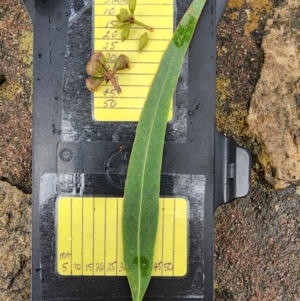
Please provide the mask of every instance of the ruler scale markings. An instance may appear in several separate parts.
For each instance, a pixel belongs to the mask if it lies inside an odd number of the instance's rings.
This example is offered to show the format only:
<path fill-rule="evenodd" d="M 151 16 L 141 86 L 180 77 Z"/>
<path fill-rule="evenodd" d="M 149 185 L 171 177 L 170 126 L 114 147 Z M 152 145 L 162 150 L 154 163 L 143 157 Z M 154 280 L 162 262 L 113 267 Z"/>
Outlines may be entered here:
<path fill-rule="evenodd" d="M 147 40 L 151 42 L 152 41 L 159 42 L 163 41 L 165 42 L 169 42 L 169 40 L 162 38 L 159 38 L 155 39 L 149 39 Z M 135 42 L 140 40 L 137 38 L 129 38 L 125 41 L 131 41 Z M 110 38 L 106 38 L 106 40 L 114 40 L 116 39 L 112 38 L 108 37 Z M 99 38 L 94 39 L 96 40 L 100 40 L 100 41 L 103 39 Z M 130 62 L 133 63 L 135 62 Z"/>
<path fill-rule="evenodd" d="M 155 5 L 160 4 L 166 6 L 171 4 L 166 3 L 162 3 L 162 1 L 157 2 L 157 4 L 154 0 L 151 4 L 150 2 L 148 3 L 145 2 L 140 4 L 139 2 L 139 5 Z M 97 6 L 98 4 L 99 6 L 104 5 L 117 5 L 114 3 L 97 3 L 96 1 L 95 5 Z M 122 5 L 127 7 L 127 3 L 119 3 L 119 5 Z"/>
<path fill-rule="evenodd" d="M 131 49 L 125 50 L 120 50 L 113 48 L 107 50 L 110 52 L 116 52 L 119 56 L 120 51 L 122 51 L 122 53 L 127 55 L 128 56 L 133 55 L 131 54 L 138 52 L 135 50 L 129 50 Z M 155 54 L 159 55 L 164 53 L 163 49 L 162 51 L 154 50 L 144 49 L 143 52 L 145 53 L 152 54 L 150 55 Z M 97 49 L 96 47 L 95 51 L 99 51 L 104 49 Z M 126 70 L 127 74 L 131 74 L 129 70 Z M 130 80 L 130 76 L 127 76 L 127 79 Z M 152 75 L 156 75 L 154 74 L 149 74 Z M 146 74 L 148 74 L 147 72 Z M 124 70 L 123 71 L 124 73 Z"/>
<path fill-rule="evenodd" d="M 106 238 L 107 236 L 106 243 L 106 258 L 107 266 L 105 270 L 106 270 L 106 275 L 116 276 L 116 267 L 117 263 L 116 262 L 117 260 L 115 256 L 116 254 L 116 238 L 115 234 L 117 229 L 116 226 L 117 218 L 116 214 L 117 210 L 117 198 L 108 198 L 110 199 L 106 201 L 107 210 L 106 215 Z"/>
<path fill-rule="evenodd" d="M 82 253 L 82 257 L 80 258 L 82 258 L 81 262 L 82 272 L 82 276 L 83 274 L 84 267 L 83 263 L 84 255 L 83 249 L 84 243 L 83 239 L 84 241 L 84 231 L 83 227 L 84 223 L 84 210 L 83 197 L 81 198 L 82 202 L 81 201 L 82 209 L 82 240 L 81 238 L 82 243 L 81 247 Z"/>
<path fill-rule="evenodd" d="M 74 275 L 74 271 L 75 271 L 74 265 L 76 254 L 74 246 L 75 237 L 74 232 L 75 234 L 74 223 L 73 213 L 74 209 L 74 201 L 72 197 L 71 202 L 71 216 L 70 214 L 71 222 L 71 240 L 72 256 L 72 268 L 71 266 L 72 271 L 72 275 Z"/>
<path fill-rule="evenodd" d="M 112 16 L 115 18 L 115 15 L 119 13 L 119 10 L 116 10 L 115 7 L 111 8 L 109 10 L 104 8 L 100 5 L 95 4 L 95 15 Z M 161 16 L 165 16 L 164 15 L 168 16 L 173 17 L 173 6 L 171 5 L 165 6 L 167 5 L 159 4 L 155 4 L 155 8 L 157 8 L 157 15 Z M 143 10 L 139 10 L 137 6 L 135 16 L 138 17 L 146 15 L 151 15 L 147 13 L 149 13 L 149 11 Z M 150 5 L 144 3 L 140 0 L 138 3 L 138 5 Z M 157 16 L 156 15 L 152 15 L 155 16 Z"/>
<path fill-rule="evenodd" d="M 120 109 L 138 109 L 139 107 L 139 97 L 138 99 L 132 98 L 133 99 L 123 98 L 118 98 L 117 97 L 118 101 L 115 101 L 110 98 L 106 98 L 106 103 L 107 107 L 103 108 L 103 110 L 108 110 L 113 109 L 111 110 Z M 97 99 L 95 99 L 95 108 L 101 108 L 101 100 Z"/>
<path fill-rule="evenodd" d="M 95 274 L 95 259 L 94 261 L 95 257 L 95 199 L 93 196 L 93 256 L 92 254 L 93 260 L 93 277 Z"/>
<path fill-rule="evenodd" d="M 120 226 L 121 226 L 122 221 L 120 218 L 120 214 L 122 206 L 120 202 L 120 198 L 117 198 L 117 248 L 116 252 L 117 264 L 117 276 L 121 275 L 120 274 L 121 256 L 122 249 L 119 248 L 121 247 L 120 245 L 122 240 L 121 233 L 120 233 L 122 230 Z"/>
<path fill-rule="evenodd" d="M 173 276 L 173 221 L 174 217 L 173 213 L 174 207 L 174 203 L 172 198 L 165 198 L 164 201 L 164 249 L 163 247 L 164 252 L 163 259 L 164 259 L 163 266 L 163 276 Z"/>
<path fill-rule="evenodd" d="M 173 24 L 172 26 L 156 27 L 155 26 L 154 30 L 172 30 L 173 32 Z M 145 28 L 141 27 L 137 25 L 133 25 L 132 28 L 134 30 L 138 32 L 138 31 L 140 32 L 145 31 Z M 104 26 L 99 26 L 95 28 L 102 28 L 115 29 L 114 25 L 115 23 L 111 24 L 109 25 L 111 26 L 107 26 L 107 25 L 103 27 Z M 174 18 L 169 18 L 170 20 Z M 153 37 L 152 35 L 151 40 Z M 150 35 L 150 32 L 149 33 Z M 156 39 L 156 36 L 155 37 Z M 172 36 L 171 37 L 172 39 Z"/>
<path fill-rule="evenodd" d="M 160 63 L 154 62 L 147 63 L 137 62 L 143 67 L 139 69 L 135 68 L 132 68 L 130 76 L 137 75 L 150 75 L 150 77 L 154 77 L 153 76 L 157 71 Z M 120 76 L 121 75 L 127 75 L 123 77 L 125 78 L 125 81 L 128 74 L 129 70 L 123 70 L 118 72 L 116 76 L 119 80 Z M 128 95 L 132 94 L 132 91 L 121 90 L 123 95 L 129 97 Z M 132 83 L 127 83 L 126 86 L 139 86 L 139 82 L 130 82 Z M 111 63 L 107 63 L 107 68 L 112 69 L 114 64 L 112 61 Z M 98 91 L 93 94 L 95 95 L 101 95 L 104 93 L 102 88 L 102 91 L 98 90 Z M 112 87 L 111 85 L 107 84 L 104 82 L 102 87 Z M 148 91 L 133 91 L 139 94 L 143 93 Z M 121 86 L 125 86 L 123 82 L 119 82 Z M 114 60 L 115 56 L 111 59 Z M 143 85 L 140 86 L 143 87 Z"/>
<path fill-rule="evenodd" d="M 162 253 L 161 270 L 161 276 L 163 276 L 163 272 L 164 256 L 164 241 L 165 219 L 165 198 L 163 198 L 163 211 L 162 228 Z"/>
<path fill-rule="evenodd" d="M 140 36 L 145 32 L 144 28 L 136 26 L 131 31 L 129 39 L 122 43 L 120 39 L 121 31 L 114 28 L 116 21 L 116 16 L 121 8 L 127 7 L 127 3 L 118 1 L 114 2 L 101 0 L 95 0 L 93 13 L 94 15 L 94 51 L 104 51 L 108 63 L 113 63 L 117 56 L 122 53 L 128 56 L 131 62 L 131 69 L 122 72 L 123 77 L 118 74 L 119 80 L 123 93 L 122 97 L 130 98 L 137 97 L 138 102 L 133 107 L 129 106 L 127 110 L 118 112 L 118 117 L 115 116 L 115 111 L 110 109 L 106 96 L 109 96 L 110 103 L 118 104 L 119 96 L 114 93 L 110 96 L 106 94 L 102 95 L 104 86 L 100 90 L 100 95 L 95 95 L 93 114 L 94 119 L 98 121 L 114 121 L 118 122 L 125 121 L 138 121 L 146 98 L 161 59 L 173 34 L 174 5 L 173 0 L 158 1 L 140 0 L 136 9 L 135 14 L 139 21 L 154 27 L 154 31 L 148 33 L 149 41 L 146 47 L 142 53 L 138 55 L 137 50 Z M 135 87 L 129 85 L 136 86 L 145 81 L 144 76 L 147 80 L 147 88 L 139 90 Z M 171 120 L 173 115 L 173 108 L 170 108 L 169 120 Z M 147 64 L 147 62 L 154 62 L 157 64 Z M 134 75 L 138 75 L 135 79 Z M 111 86 L 109 82 L 110 90 Z"/>
<path fill-rule="evenodd" d="M 155 276 L 161 276 L 162 253 L 162 242 L 163 238 L 162 234 L 162 230 L 163 210 L 163 203 L 162 198 L 159 203 L 159 209 L 158 226 L 156 240 L 154 252 L 154 256 L 153 271 L 152 275 Z"/>
<path fill-rule="evenodd" d="M 153 55 L 151 54 L 159 53 L 163 54 L 165 52 L 162 50 L 145 50 L 144 48 L 143 53 L 147 53 Z M 132 56 L 132 53 L 136 53 L 137 52 L 136 50 L 126 49 L 121 51 L 123 52 L 122 53 L 127 55 L 128 57 L 131 53 Z M 120 53 L 120 50 L 113 48 L 108 50 L 110 51 L 108 52 L 116 52 L 116 54 Z M 128 75 L 130 71 L 128 70 L 126 70 L 126 71 Z M 128 80 L 130 80 L 130 78 L 131 77 L 127 76 Z M 150 75 L 154 75 L 156 74 L 152 74 Z M 122 71 L 125 72 L 125 70 Z M 120 74 L 119 72 L 118 74 Z M 104 50 L 105 52 L 105 49 Z"/>
<path fill-rule="evenodd" d="M 125 6 L 126 4 L 126 8 L 128 4 L 128 0 L 105 0 L 107 1 L 99 0 L 95 0 L 95 5 L 115 5 L 116 2 L 120 2 L 117 4 Z M 144 0 L 141 5 L 151 5 L 151 4 L 155 5 L 160 4 L 165 5 L 169 5 L 170 2 L 166 0 Z"/>
<path fill-rule="evenodd" d="M 105 232 L 104 249 L 104 275 L 106 275 L 106 267 L 107 269 L 106 262 L 107 264 L 106 257 L 106 249 L 107 243 L 106 238 L 107 238 L 106 234 L 107 214 L 107 200 L 105 197 L 105 227 L 104 234 Z"/>
<path fill-rule="evenodd" d="M 83 255 L 83 273 L 86 275 L 92 275 L 93 273 L 93 263 L 94 259 L 93 254 L 93 243 L 94 239 L 93 234 L 94 223 L 93 218 L 93 198 L 91 197 L 87 197 L 83 199 Z"/>
<path fill-rule="evenodd" d="M 101 39 L 101 34 L 102 36 L 104 35 L 100 33 L 102 33 L 106 30 L 109 29 L 113 30 L 114 28 L 114 27 L 96 26 L 94 28 L 94 35 L 98 38 L 94 38 L 94 40 Z M 161 28 L 156 27 L 155 29 L 160 31 L 156 36 L 155 38 L 151 38 L 151 40 L 153 39 L 157 39 L 162 36 L 165 40 L 169 40 L 166 38 L 166 34 L 162 31 L 166 31 L 167 32 L 172 30 L 173 32 L 173 27 L 159 27 Z M 144 29 L 139 27 L 132 26 L 132 30 L 135 30 L 141 34 L 143 33 Z"/>
<path fill-rule="evenodd" d="M 71 231 L 71 237 L 70 241 L 71 247 L 71 275 L 73 275 L 73 259 L 72 261 L 73 255 L 73 250 L 72 243 L 73 237 L 72 228 L 73 230 L 72 223 L 72 208 L 73 210 L 72 205 L 73 205 L 72 198 L 71 199 L 71 204 L 70 208 L 71 208 L 70 216 L 71 226 L 70 224 L 71 229 L 70 227 Z"/>
<path fill-rule="evenodd" d="M 103 97 L 101 96 L 112 98 L 122 97 L 124 98 L 126 94 L 125 93 L 122 95 L 117 95 L 116 91 L 112 88 L 114 87 L 107 86 L 103 86 L 101 91 L 99 91 L 95 93 L 95 97 Z M 132 92 L 130 93 L 134 92 L 135 89 L 136 91 L 137 92 L 143 92 L 149 88 L 150 87 L 146 87 L 140 86 L 131 88 L 131 86 L 121 86 L 123 90 L 123 91 Z"/>
<path fill-rule="evenodd" d="M 170 21 L 174 22 L 173 21 L 173 17 L 171 16 L 152 16 L 144 15 L 139 18 L 139 21 L 143 22 L 143 23 L 152 25 L 154 27 L 154 31 L 153 32 L 149 32 L 149 36 L 155 36 L 155 31 L 156 27 L 155 24 L 157 24 L 157 27 L 165 27 L 169 28 L 174 24 L 170 24 Z M 115 15 L 94 15 L 94 18 L 96 26 L 103 26 L 112 29 L 117 19 L 116 19 Z M 147 10 L 146 6 L 142 8 L 142 9 Z M 163 25 L 161 24 L 169 24 L 169 26 Z M 155 6 L 154 8 L 152 7 L 151 9 L 155 9 Z M 140 10 L 141 10 L 141 8 L 136 8 Z"/>
<path fill-rule="evenodd" d="M 76 276 L 82 275 L 82 235 L 83 237 L 82 228 L 82 199 L 80 198 L 72 198 L 72 245 L 73 261 L 72 263 L 73 275 L 78 275 Z"/>
<path fill-rule="evenodd" d="M 95 270 L 95 275 L 100 275 L 104 276 L 104 272 L 105 244 L 105 226 L 106 222 L 105 217 L 105 205 L 106 203 L 103 198 L 95 198 L 95 216 L 94 225 L 96 236 L 94 236 L 95 252 L 94 258 Z"/>
<path fill-rule="evenodd" d="M 84 231 L 83 232 L 84 218 L 83 213 L 84 213 L 83 209 L 84 209 L 83 201 L 83 197 L 81 197 L 81 208 L 82 220 L 81 229 L 82 227 L 81 243 L 81 275 L 83 275 L 84 265 L 83 267 L 84 252 L 83 247 Z"/>
<path fill-rule="evenodd" d="M 106 217 L 106 213 L 107 209 L 106 204 L 107 199 L 105 197 L 104 202 L 104 209 L 105 207 L 104 216 L 104 235 L 103 252 L 104 256 L 103 261 L 104 262 L 103 265 L 103 272 L 105 276 L 106 274 L 106 221 L 107 221 Z"/>
<path fill-rule="evenodd" d="M 62 275 L 85 276 L 121 276 L 126 275 L 123 258 L 122 231 L 122 214 L 123 198 L 83 197 L 64 197 L 59 199 L 57 207 L 58 212 L 57 239 L 58 249 L 57 262 L 57 267 L 58 273 Z M 159 205 L 159 217 L 157 237 L 154 254 L 153 276 L 185 276 L 187 269 L 187 201 L 181 198 L 161 198 Z M 63 265 L 65 258 L 70 265 Z"/>
<path fill-rule="evenodd" d="M 126 276 L 125 268 L 124 263 L 123 249 L 122 230 L 122 214 L 123 202 L 123 198 L 118 198 L 119 203 L 118 218 L 118 259 L 118 276 Z"/>
<path fill-rule="evenodd" d="M 161 17 L 166 17 L 173 18 L 173 15 L 165 15 L 161 14 L 157 15 L 153 15 L 139 14 L 141 15 L 136 15 L 134 16 L 138 18 L 137 19 L 140 17 L 154 18 Z M 107 17 L 107 15 L 103 14 L 94 14 L 95 17 Z M 109 18 L 111 16 L 110 14 Z"/>
<path fill-rule="evenodd" d="M 62 229 L 57 246 L 57 263 L 59 272 L 63 275 L 69 275 L 71 272 L 72 251 L 71 240 L 71 233 L 70 216 L 70 209 L 71 205 L 69 201 L 64 199 L 63 201 L 57 204 L 57 210 L 63 211 L 66 215 L 66 219 L 58 216 L 57 221 L 58 224 Z"/>
<path fill-rule="evenodd" d="M 100 108 L 104 110 L 102 111 L 109 110 L 117 110 L 119 109 L 124 110 L 128 109 L 127 110 L 129 109 L 134 110 L 134 109 L 138 110 L 139 109 L 135 107 L 131 107 L 129 103 L 129 106 L 128 104 L 124 105 L 124 103 L 121 98 L 122 103 L 117 106 L 117 104 L 115 107 L 107 108 Z M 110 100 L 111 99 L 107 98 L 107 101 L 110 102 Z M 98 108 L 99 110 L 99 107 L 95 107 Z M 134 111 L 133 112 L 134 114 Z M 170 112 L 169 113 L 170 115 Z"/>
<path fill-rule="evenodd" d="M 176 233 L 175 246 L 175 273 L 177 275 L 185 275 L 187 272 L 187 266 L 186 264 L 182 264 L 183 262 L 187 262 L 187 241 L 181 241 L 180 238 L 181 236 L 186 234 L 187 232 L 187 226 L 186 219 L 188 216 L 188 212 L 186 204 L 182 199 L 178 199 L 177 202 L 175 218 L 175 229 Z"/>
<path fill-rule="evenodd" d="M 143 75 L 143 78 L 141 78 L 140 77 L 140 74 L 131 74 L 131 77 L 135 79 L 134 83 L 127 83 L 123 81 L 124 77 L 126 80 L 126 75 L 124 74 L 120 74 L 120 72 L 117 76 L 117 77 L 121 84 L 122 81 L 121 87 L 125 86 L 146 85 L 150 87 L 151 85 L 151 83 L 152 75 Z M 109 84 L 104 83 L 103 87 L 107 88 L 110 87 L 112 88 L 112 86 L 107 85 Z M 138 81 L 136 80 L 139 79 L 140 78 L 140 80 L 141 81 Z M 141 99 L 144 99 L 142 98 L 144 97 L 140 96 Z M 124 97 L 126 97 L 124 94 L 123 98 Z M 104 95 L 102 94 L 100 93 L 100 95 Z M 130 99 L 130 97 L 127 97 L 128 98 Z M 121 93 L 120 97 L 122 95 Z"/>
<path fill-rule="evenodd" d="M 140 85 L 136 84 L 138 85 L 120 85 L 123 87 L 148 87 L 151 85 Z"/>
<path fill-rule="evenodd" d="M 172 274 L 174 277 L 174 272 L 175 268 L 174 270 L 175 262 L 175 239 L 176 235 L 175 230 L 175 222 L 176 206 L 176 201 L 174 197 L 173 202 L 173 267 Z"/>
<path fill-rule="evenodd" d="M 128 121 L 128 122 L 132 121 L 132 116 L 133 116 L 138 119 L 140 115 L 140 110 L 136 109 L 131 111 L 129 115 L 128 112 L 128 110 L 124 109 L 118 109 L 112 110 L 112 115 L 106 113 L 105 110 L 97 109 L 95 109 L 94 112 L 94 117 L 97 118 L 101 118 L 102 121 L 108 121 L 106 122 L 113 121 L 124 121 L 124 122 Z M 172 116 L 172 112 L 169 112 L 169 117 Z"/>
<path fill-rule="evenodd" d="M 119 223 L 118 216 L 119 218 L 118 212 L 118 208 L 119 210 L 118 205 L 119 205 L 118 203 L 118 199 L 120 198 L 117 198 L 116 219 L 116 262 L 117 260 L 116 267 L 116 276 L 118 273 L 118 263 L 119 265 L 118 258 L 118 235 L 119 229 L 118 227 Z"/>

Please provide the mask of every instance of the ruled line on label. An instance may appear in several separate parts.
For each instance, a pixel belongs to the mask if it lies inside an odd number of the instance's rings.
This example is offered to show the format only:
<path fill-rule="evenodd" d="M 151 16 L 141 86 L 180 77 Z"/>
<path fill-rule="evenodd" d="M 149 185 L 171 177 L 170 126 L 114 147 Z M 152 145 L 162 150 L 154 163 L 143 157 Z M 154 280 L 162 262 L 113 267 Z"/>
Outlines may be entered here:
<path fill-rule="evenodd" d="M 57 216 L 57 226 L 56 230 L 57 244 L 57 254 L 56 256 L 58 273 L 63 276 L 126 276 L 126 272 L 123 259 L 122 224 L 122 218 L 123 198 L 85 197 L 62 197 L 58 199 L 56 212 Z M 159 218 L 155 249 L 152 276 L 176 277 L 182 277 L 187 273 L 188 207 L 187 201 L 183 198 L 161 198 L 159 204 Z"/>
<path fill-rule="evenodd" d="M 143 28 L 134 25 L 132 29 L 128 40 L 121 42 L 121 30 L 114 28 L 116 21 L 116 16 L 119 12 L 121 8 L 127 8 L 128 0 L 95 0 L 93 9 L 94 21 L 94 51 L 101 51 L 105 54 L 108 65 L 112 68 L 115 60 L 121 54 L 125 54 L 129 59 L 131 63 L 131 69 L 117 73 L 118 82 L 122 90 L 121 96 L 116 94 L 111 83 L 106 84 L 94 95 L 93 110 L 93 118 L 97 121 L 139 121 L 140 114 L 162 57 L 173 35 L 174 9 L 174 4 L 173 0 L 139 0 L 135 13 L 136 18 L 141 22 L 149 25 L 154 28 L 154 32 L 148 32 L 149 41 L 141 54 L 137 52 L 140 37 L 146 30 Z M 117 103 L 119 97 L 140 99 L 133 108 L 128 106 L 126 110 L 118 113 L 117 118 L 114 110 L 107 106 L 107 97 Z M 173 116 L 173 106 L 172 106 L 167 120 L 171 120 Z M 141 84 L 146 85 L 145 89 L 136 89 Z M 107 89 L 109 89 L 110 94 L 107 94 Z"/>

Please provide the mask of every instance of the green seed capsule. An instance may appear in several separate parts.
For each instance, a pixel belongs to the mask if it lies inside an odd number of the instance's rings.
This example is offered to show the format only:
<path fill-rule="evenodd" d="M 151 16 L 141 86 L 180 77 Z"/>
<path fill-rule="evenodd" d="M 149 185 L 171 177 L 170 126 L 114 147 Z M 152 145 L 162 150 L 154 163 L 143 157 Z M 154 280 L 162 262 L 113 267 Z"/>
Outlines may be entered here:
<path fill-rule="evenodd" d="M 136 8 L 136 0 L 129 0 L 129 5 L 128 3 L 129 9 L 130 11 L 132 16 L 133 16 Z"/>
<path fill-rule="evenodd" d="M 131 24 L 127 25 L 126 25 L 122 31 L 121 36 L 121 40 L 122 42 L 127 39 L 128 39 L 129 35 L 130 35 L 131 25 Z"/>
<path fill-rule="evenodd" d="M 116 60 L 114 65 L 113 72 L 114 73 L 120 70 L 129 69 L 130 67 L 130 63 L 129 58 L 125 55 L 121 54 Z"/>
<path fill-rule="evenodd" d="M 99 52 L 95 52 L 91 57 L 91 61 L 96 61 L 100 63 L 104 66 L 106 66 L 106 59 L 104 54 L 100 51 Z"/>
<path fill-rule="evenodd" d="M 123 23 L 128 22 L 130 22 L 130 16 L 128 10 L 123 8 L 124 9 L 120 9 L 120 14 L 116 15 L 117 18 L 119 22 Z"/>
<path fill-rule="evenodd" d="M 92 92 L 96 92 L 100 86 L 102 81 L 104 81 L 100 78 L 96 77 L 91 77 L 87 79 L 86 80 L 86 87 Z"/>
<path fill-rule="evenodd" d="M 119 29 L 123 29 L 125 26 L 131 24 L 128 22 L 123 23 L 119 21 L 117 21 L 117 22 L 114 26 L 114 28 Z"/>
<path fill-rule="evenodd" d="M 100 62 L 93 60 L 92 60 L 88 62 L 86 66 L 86 71 L 88 75 L 93 76 L 101 76 L 106 73 L 106 71 L 102 64 Z"/>
<path fill-rule="evenodd" d="M 146 31 L 140 38 L 139 47 L 138 52 L 142 52 L 143 48 L 147 45 L 148 41 L 148 36 Z"/>

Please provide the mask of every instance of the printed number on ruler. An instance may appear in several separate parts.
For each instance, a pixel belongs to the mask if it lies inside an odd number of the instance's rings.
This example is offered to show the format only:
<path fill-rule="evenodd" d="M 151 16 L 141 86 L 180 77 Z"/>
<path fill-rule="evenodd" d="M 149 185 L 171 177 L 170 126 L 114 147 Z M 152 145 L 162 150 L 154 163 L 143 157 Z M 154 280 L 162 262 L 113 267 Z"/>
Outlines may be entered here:
<path fill-rule="evenodd" d="M 60 275 L 71 276 L 125 276 L 126 272 L 123 261 L 122 228 L 122 217 L 123 199 L 121 198 L 63 197 L 58 200 L 57 209 L 57 270 Z M 162 198 L 160 201 L 160 208 L 158 229 L 154 255 L 153 276 L 168 276 L 173 277 L 184 276 L 187 271 L 187 226 L 188 216 L 187 201 L 182 198 Z"/>
<path fill-rule="evenodd" d="M 121 95 L 117 94 L 111 83 L 103 83 L 98 92 L 94 93 L 93 112 L 94 119 L 98 121 L 138 121 L 146 98 L 155 74 L 158 68 L 161 59 L 173 34 L 174 5 L 172 0 L 139 0 L 136 8 L 135 15 L 140 22 L 150 25 L 154 28 L 154 32 L 148 32 L 149 42 L 141 54 L 137 52 L 140 36 L 147 30 L 141 27 L 136 26 L 132 29 L 128 40 L 121 42 L 121 30 L 115 29 L 116 20 L 116 15 L 119 14 L 121 8 L 128 8 L 128 0 L 94 0 L 94 51 L 104 51 L 109 68 L 112 68 L 116 59 L 120 54 L 124 54 L 129 57 L 131 64 L 131 68 L 117 73 L 117 79 L 122 90 Z M 173 104 L 169 114 L 169 120 L 172 120 L 173 110 Z"/>

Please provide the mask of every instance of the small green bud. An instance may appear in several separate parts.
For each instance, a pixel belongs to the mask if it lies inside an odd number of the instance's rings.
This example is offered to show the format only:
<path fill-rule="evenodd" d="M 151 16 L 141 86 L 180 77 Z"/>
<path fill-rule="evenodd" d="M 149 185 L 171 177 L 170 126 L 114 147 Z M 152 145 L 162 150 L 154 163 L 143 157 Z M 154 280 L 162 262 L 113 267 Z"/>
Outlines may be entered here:
<path fill-rule="evenodd" d="M 146 31 L 140 38 L 139 45 L 139 47 L 138 52 L 142 52 L 143 48 L 147 45 L 148 41 L 148 36 Z"/>
<path fill-rule="evenodd" d="M 129 9 L 130 10 L 132 17 L 134 14 L 134 12 L 136 8 L 136 0 L 129 0 L 129 5 L 128 3 Z"/>
<path fill-rule="evenodd" d="M 98 52 L 96 52 L 92 55 L 90 60 L 92 61 L 96 61 L 100 63 L 105 67 L 106 67 L 106 59 L 104 54 L 100 51 Z"/>
<path fill-rule="evenodd" d="M 122 42 L 127 39 L 128 39 L 129 35 L 130 35 L 131 25 L 131 24 L 127 25 L 123 28 L 123 29 L 121 33 L 121 40 Z"/>
<path fill-rule="evenodd" d="M 107 71 L 106 70 L 99 61 L 92 60 L 88 62 L 86 66 L 86 71 L 88 75 L 93 76 L 100 76 L 104 75 Z"/>
<path fill-rule="evenodd" d="M 121 23 L 123 22 L 118 21 L 117 22 L 114 26 L 116 29 L 122 29 L 126 26 L 130 24 L 129 22 Z"/>
<path fill-rule="evenodd" d="M 103 80 L 101 78 L 95 77 L 91 77 L 86 79 L 86 87 L 92 92 L 96 92 L 100 86 Z"/>
<path fill-rule="evenodd" d="M 128 10 L 123 8 L 124 9 L 120 9 L 120 14 L 116 15 L 117 18 L 121 23 L 130 22 L 130 18 L 131 18 L 129 14 Z"/>
<path fill-rule="evenodd" d="M 113 74 L 114 73 L 120 70 L 129 69 L 130 69 L 130 62 L 128 57 L 122 54 L 116 59 L 113 70 Z"/>

